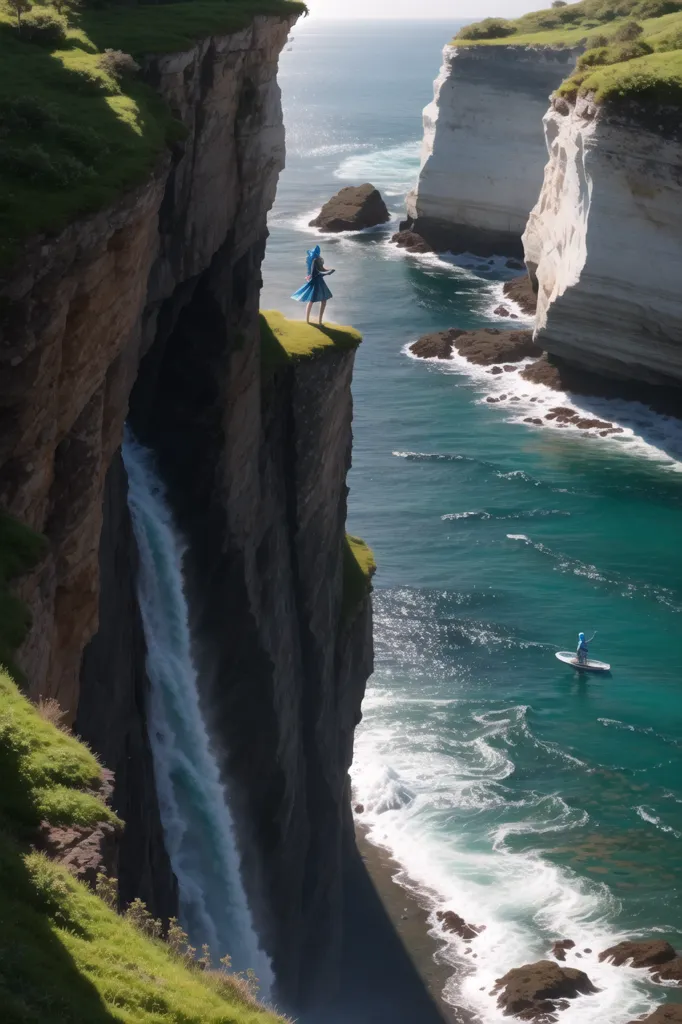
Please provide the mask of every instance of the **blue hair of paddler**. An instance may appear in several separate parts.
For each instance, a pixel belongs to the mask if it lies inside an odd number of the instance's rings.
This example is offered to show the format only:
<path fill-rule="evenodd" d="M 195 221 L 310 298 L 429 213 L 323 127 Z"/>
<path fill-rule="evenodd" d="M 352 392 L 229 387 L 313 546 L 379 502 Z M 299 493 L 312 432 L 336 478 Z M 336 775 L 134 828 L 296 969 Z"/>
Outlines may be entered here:
<path fill-rule="evenodd" d="M 578 635 L 579 642 L 580 641 L 584 641 L 585 637 L 585 636 L 584 632 L 580 632 Z"/>
<path fill-rule="evenodd" d="M 313 249 L 307 251 L 307 257 L 306 261 L 308 274 L 312 274 L 313 265 L 314 261 L 321 255 L 320 245 L 316 245 Z"/>

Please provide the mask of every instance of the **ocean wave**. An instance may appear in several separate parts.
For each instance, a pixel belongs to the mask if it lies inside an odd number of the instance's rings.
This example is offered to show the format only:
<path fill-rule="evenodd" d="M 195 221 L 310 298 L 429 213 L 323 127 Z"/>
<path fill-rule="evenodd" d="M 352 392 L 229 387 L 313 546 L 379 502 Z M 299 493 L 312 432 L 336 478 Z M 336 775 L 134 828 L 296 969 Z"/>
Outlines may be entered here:
<path fill-rule="evenodd" d="M 494 510 L 478 510 L 456 513 L 450 513 L 441 516 L 441 520 L 492 520 L 500 521 L 514 519 L 520 519 L 553 516 L 571 516 L 571 512 L 558 509 L 543 509 L 511 510 L 498 509 Z"/>
<path fill-rule="evenodd" d="M 643 726 L 635 725 L 618 720 L 604 717 L 598 717 L 597 722 L 602 726 L 619 730 L 652 737 L 668 745 L 682 749 L 682 739 L 659 732 L 648 726 Z"/>
<path fill-rule="evenodd" d="M 677 838 L 682 838 L 682 833 L 673 828 L 662 823 L 660 817 L 655 814 L 655 812 L 643 805 L 635 806 L 635 811 L 640 818 L 647 823 L 652 825 L 657 829 L 663 832 L 671 834 Z"/>
<path fill-rule="evenodd" d="M 389 147 L 385 149 L 375 149 L 370 152 L 353 155 L 345 159 L 333 174 L 339 179 L 355 181 L 360 180 L 371 181 L 382 191 L 392 190 L 393 194 L 403 195 L 414 185 L 418 176 L 420 163 L 421 141 L 413 142 Z"/>
<path fill-rule="evenodd" d="M 535 542 L 525 534 L 507 534 L 507 539 L 521 542 L 541 555 L 550 559 L 555 563 L 555 568 L 560 572 L 570 574 L 597 582 L 617 590 L 620 596 L 629 599 L 638 595 L 655 601 L 676 613 L 682 612 L 681 596 L 670 588 L 639 581 L 633 581 L 615 573 L 607 574 L 596 566 L 559 552 L 540 542 Z"/>

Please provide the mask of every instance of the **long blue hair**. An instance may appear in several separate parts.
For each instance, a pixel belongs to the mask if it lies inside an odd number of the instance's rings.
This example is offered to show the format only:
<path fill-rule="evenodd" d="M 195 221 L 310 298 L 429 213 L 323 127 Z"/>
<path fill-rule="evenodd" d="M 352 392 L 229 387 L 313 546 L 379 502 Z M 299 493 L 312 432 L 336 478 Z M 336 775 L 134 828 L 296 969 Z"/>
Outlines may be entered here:
<path fill-rule="evenodd" d="M 306 258 L 308 275 L 312 274 L 313 266 L 315 261 L 321 254 L 320 246 L 316 245 L 313 249 L 307 251 L 307 256 Z"/>

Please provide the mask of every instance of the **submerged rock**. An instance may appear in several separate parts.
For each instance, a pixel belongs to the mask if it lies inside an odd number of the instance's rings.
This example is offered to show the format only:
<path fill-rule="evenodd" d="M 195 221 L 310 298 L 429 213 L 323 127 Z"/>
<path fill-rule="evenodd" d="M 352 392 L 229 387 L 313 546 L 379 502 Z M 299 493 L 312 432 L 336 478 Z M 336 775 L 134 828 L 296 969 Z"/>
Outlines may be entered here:
<path fill-rule="evenodd" d="M 496 981 L 492 994 L 498 994 L 498 1005 L 506 1015 L 520 1017 L 523 1021 L 550 1022 L 556 1020 L 555 1012 L 566 1007 L 569 1000 L 581 995 L 588 995 L 598 991 L 584 971 L 571 968 L 563 968 L 553 961 L 546 960 L 513 969 Z"/>
<path fill-rule="evenodd" d="M 659 1006 L 654 1013 L 642 1019 L 630 1021 L 629 1024 L 682 1024 L 682 1005 L 676 1004 Z"/>
<path fill-rule="evenodd" d="M 372 185 L 367 183 L 360 186 L 349 186 L 342 189 L 323 206 L 318 216 L 310 222 L 309 226 L 317 227 L 330 232 L 359 230 L 387 222 L 391 218 L 379 191 Z"/>

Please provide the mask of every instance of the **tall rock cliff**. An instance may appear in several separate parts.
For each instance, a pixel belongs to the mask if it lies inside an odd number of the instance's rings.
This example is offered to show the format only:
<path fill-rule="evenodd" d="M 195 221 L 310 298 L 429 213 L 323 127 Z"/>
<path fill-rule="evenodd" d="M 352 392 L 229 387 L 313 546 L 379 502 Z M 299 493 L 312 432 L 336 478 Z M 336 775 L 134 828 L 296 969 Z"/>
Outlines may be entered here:
<path fill-rule="evenodd" d="M 443 65 L 434 86 L 434 100 L 423 111 L 424 132 L 419 181 L 407 199 L 407 214 L 412 226 L 436 248 L 490 254 L 522 255 L 521 236 L 541 185 L 546 153 L 540 124 L 549 95 L 572 69 L 576 53 L 569 48 L 447 45 L 443 52 Z"/>
<path fill-rule="evenodd" d="M 161 158 L 147 182 L 95 216 L 76 221 L 57 237 L 36 239 L 0 284 L 2 334 L 0 388 L 0 501 L 4 510 L 48 536 L 49 555 L 17 588 L 33 614 L 32 629 L 18 656 L 31 696 L 56 698 L 77 730 L 116 775 L 113 805 L 127 823 L 118 856 L 122 900 L 141 895 L 155 915 L 170 915 L 176 906 L 175 883 L 165 850 L 147 731 L 145 645 L 135 593 L 137 558 L 127 505 L 127 481 L 119 449 L 132 395 L 132 425 L 157 451 L 177 517 L 190 542 L 187 564 L 206 707 L 233 798 L 247 885 L 257 923 L 278 975 L 280 998 L 296 1006 L 332 983 L 341 917 L 340 850 L 352 837 L 347 774 L 365 681 L 371 669 L 371 608 L 367 589 L 349 612 L 344 589 L 346 474 L 350 460 L 352 351 L 331 351 L 301 364 L 262 374 L 258 305 L 267 216 L 284 160 L 284 134 L 276 69 L 292 19 L 258 16 L 244 31 L 208 38 L 184 52 L 147 59 L 143 71 L 187 129 L 186 139 Z"/>
<path fill-rule="evenodd" d="M 604 375 L 657 384 L 682 384 L 682 328 L 680 297 L 682 278 L 682 132 L 666 129 L 667 111 L 649 112 L 646 122 L 632 110 L 598 106 L 588 97 L 579 97 L 575 103 L 562 98 L 555 99 L 544 119 L 549 157 L 541 191 L 524 235 L 525 258 L 538 292 L 536 339 L 544 350 Z"/>

